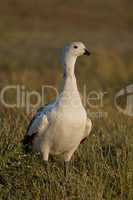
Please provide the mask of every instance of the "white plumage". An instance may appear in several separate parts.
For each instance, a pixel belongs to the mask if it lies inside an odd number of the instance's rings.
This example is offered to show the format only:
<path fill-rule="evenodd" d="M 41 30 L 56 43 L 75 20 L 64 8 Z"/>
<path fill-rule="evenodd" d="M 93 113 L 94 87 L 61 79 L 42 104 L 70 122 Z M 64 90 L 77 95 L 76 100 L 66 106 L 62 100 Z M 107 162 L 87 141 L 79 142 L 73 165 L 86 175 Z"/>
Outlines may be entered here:
<path fill-rule="evenodd" d="M 74 152 L 77 148 L 81 141 L 88 136 L 91 130 L 91 120 L 87 118 L 86 112 L 82 104 L 77 86 L 76 79 L 74 71 L 75 67 L 75 63 L 78 56 L 80 56 L 84 54 L 88 55 L 90 54 L 87 50 L 83 43 L 79 42 L 73 42 L 73 43 L 65 47 L 63 56 L 62 60 L 63 70 L 64 86 L 62 91 L 57 99 L 51 102 L 47 105 L 41 108 L 35 115 L 29 125 L 27 132 L 28 137 L 33 139 L 32 144 L 34 150 L 42 153 L 44 161 L 48 161 L 49 154 L 57 154 L 64 153 L 64 161 L 67 162 L 70 160 Z M 33 133 L 35 135 L 34 139 L 32 137 Z"/>

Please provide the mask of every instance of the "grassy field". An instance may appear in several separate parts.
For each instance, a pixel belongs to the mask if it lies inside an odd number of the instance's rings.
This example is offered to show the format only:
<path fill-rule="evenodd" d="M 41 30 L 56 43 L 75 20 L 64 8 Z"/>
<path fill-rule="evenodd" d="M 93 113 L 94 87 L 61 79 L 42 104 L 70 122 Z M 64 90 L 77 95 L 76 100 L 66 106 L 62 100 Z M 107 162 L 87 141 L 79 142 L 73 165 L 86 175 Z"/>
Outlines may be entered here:
<path fill-rule="evenodd" d="M 76 73 L 79 89 L 82 95 L 85 87 L 87 94 L 91 91 L 100 92 L 107 92 L 103 99 L 103 106 L 101 106 L 99 100 L 95 102 L 98 106 L 93 108 L 87 104 L 85 106 L 93 122 L 93 128 L 91 133 L 87 140 L 78 148 L 73 157 L 70 168 L 68 181 L 64 183 L 63 166 L 63 162 L 60 157 L 50 157 L 50 178 L 45 172 L 41 155 L 30 153 L 25 155 L 21 143 L 25 133 L 29 119 L 29 113 L 26 112 L 26 108 L 6 108 L 0 100 L 0 200 L 88 200 L 133 200 L 133 134 L 132 117 L 119 112 L 114 103 L 114 98 L 117 92 L 129 85 L 132 84 L 133 64 L 132 51 L 133 53 L 133 11 L 132 13 L 133 4 L 131 1 L 117 0 L 100 1 L 96 0 L 86 1 L 67 1 L 68 2 L 57 0 L 53 1 L 15 0 L 7 0 L 1 3 L 0 12 L 0 90 L 9 85 L 24 85 L 28 91 L 36 90 L 41 94 L 41 85 L 51 85 L 58 88 L 61 81 L 60 50 L 66 43 L 77 40 L 83 41 L 93 54 L 89 58 L 83 57 L 78 60 L 76 68 Z M 8 102 L 14 102 L 16 96 L 14 92 L 9 92 L 6 97 Z M 125 99 L 119 99 L 121 107 L 125 105 Z M 52 98 L 53 94 L 47 93 L 47 101 Z M 101 117 L 97 117 L 99 113 L 103 113 Z"/>

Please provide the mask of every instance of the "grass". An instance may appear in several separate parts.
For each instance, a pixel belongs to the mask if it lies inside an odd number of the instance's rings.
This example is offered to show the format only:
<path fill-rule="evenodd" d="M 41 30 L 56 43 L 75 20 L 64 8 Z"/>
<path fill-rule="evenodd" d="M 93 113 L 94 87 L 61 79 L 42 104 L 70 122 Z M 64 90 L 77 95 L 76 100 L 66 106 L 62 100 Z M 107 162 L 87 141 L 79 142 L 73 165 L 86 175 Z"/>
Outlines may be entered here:
<path fill-rule="evenodd" d="M 44 168 L 42 159 L 40 155 L 30 154 L 25 155 L 22 149 L 20 142 L 23 137 L 27 123 L 26 116 L 21 112 L 17 110 L 3 110 L 1 134 L 1 141 L 0 145 L 1 149 L 0 166 L 0 188 L 1 192 L 0 195 L 1 199 L 12 199 L 10 200 L 19 199 L 55 199 L 128 199 L 132 199 L 133 192 L 132 187 L 133 174 L 132 167 L 133 163 L 132 154 L 132 134 L 133 130 L 132 126 L 132 122 L 128 121 L 120 116 L 113 119 L 106 119 L 106 125 L 102 122 L 97 121 L 89 138 L 84 144 L 80 146 L 78 150 L 75 154 L 71 163 L 68 182 L 64 183 L 63 178 L 64 178 L 63 171 L 63 164 L 59 157 L 50 158 L 50 181 L 48 178 Z"/>
<path fill-rule="evenodd" d="M 121 89 L 132 83 L 133 64 L 132 53 L 132 22 L 133 18 L 131 5 L 124 1 L 96 1 L 86 1 L 81 5 L 80 1 L 75 2 L 69 1 L 63 3 L 57 0 L 53 3 L 49 1 L 45 3 L 41 1 L 35 2 L 31 1 L 8 1 L 2 2 L 0 10 L 0 73 L 0 90 L 7 85 L 25 85 L 28 91 L 36 90 L 41 94 L 41 85 L 51 85 L 57 87 L 60 85 L 61 71 L 58 58 L 60 53 L 60 49 L 65 43 L 77 40 L 83 40 L 90 49 L 92 56 L 88 58 L 83 57 L 78 60 L 76 68 L 76 74 L 78 81 L 78 86 L 81 93 L 84 94 L 84 86 L 86 89 L 86 93 L 93 91 L 99 92 L 103 90 L 106 94 L 103 99 L 103 106 L 100 106 L 100 101 L 93 102 L 93 104 L 97 103 L 98 108 L 92 108 L 87 104 L 86 109 L 90 115 L 93 123 L 93 128 L 91 133 L 87 140 L 80 146 L 72 158 L 68 181 L 64 183 L 63 166 L 63 162 L 60 156 L 50 157 L 50 180 L 45 171 L 41 155 L 32 153 L 25 154 L 22 147 L 21 142 L 24 136 L 29 121 L 28 114 L 25 108 L 7 108 L 3 106 L 1 101 L 0 112 L 0 200 L 42 200 L 46 199 L 51 200 L 83 200 L 133 200 L 133 133 L 132 118 L 118 111 L 114 104 L 114 98 L 117 92 Z M 8 101 L 15 102 L 15 93 L 12 92 L 6 95 Z M 100 118 L 92 115 L 101 111 L 104 115 Z M 54 95 L 48 92 L 47 97 L 47 101 Z M 119 101 L 121 106 L 125 105 L 123 99 Z"/>

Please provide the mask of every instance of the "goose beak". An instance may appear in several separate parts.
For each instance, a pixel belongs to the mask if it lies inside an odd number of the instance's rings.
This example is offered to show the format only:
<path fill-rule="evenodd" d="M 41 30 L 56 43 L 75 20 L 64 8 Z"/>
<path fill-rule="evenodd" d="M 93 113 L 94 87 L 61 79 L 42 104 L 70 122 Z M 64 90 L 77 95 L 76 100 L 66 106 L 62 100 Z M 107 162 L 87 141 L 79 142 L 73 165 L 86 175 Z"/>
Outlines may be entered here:
<path fill-rule="evenodd" d="M 84 54 L 85 55 L 89 56 L 91 54 L 86 48 Z"/>

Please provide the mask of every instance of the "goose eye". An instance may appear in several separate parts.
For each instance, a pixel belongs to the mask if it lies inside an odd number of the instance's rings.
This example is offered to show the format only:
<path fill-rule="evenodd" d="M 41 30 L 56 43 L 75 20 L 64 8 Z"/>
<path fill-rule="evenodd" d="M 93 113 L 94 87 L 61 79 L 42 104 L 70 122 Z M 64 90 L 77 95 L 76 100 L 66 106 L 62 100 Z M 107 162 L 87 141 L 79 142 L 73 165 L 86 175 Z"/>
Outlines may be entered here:
<path fill-rule="evenodd" d="M 75 45 L 74 48 L 77 49 L 79 47 Z"/>

